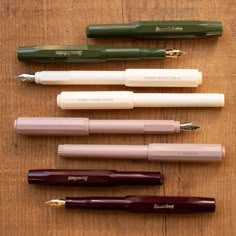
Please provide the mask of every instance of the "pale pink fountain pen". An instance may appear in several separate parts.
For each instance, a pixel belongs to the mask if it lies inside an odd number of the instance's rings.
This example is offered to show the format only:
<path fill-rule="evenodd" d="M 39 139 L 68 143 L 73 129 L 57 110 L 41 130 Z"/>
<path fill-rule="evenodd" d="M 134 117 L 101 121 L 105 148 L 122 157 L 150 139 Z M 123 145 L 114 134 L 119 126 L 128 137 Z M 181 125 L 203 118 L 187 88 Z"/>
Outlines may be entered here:
<path fill-rule="evenodd" d="M 105 134 L 171 134 L 178 133 L 183 130 L 184 131 L 191 131 L 199 128 L 199 127 L 190 123 L 180 123 L 179 121 L 169 120 L 91 120 L 87 118 L 72 118 L 40 117 L 20 117 L 15 120 L 15 124 L 14 127 L 17 134 L 28 135 L 63 135 L 67 136 L 72 135 L 86 135 L 98 133 Z"/>

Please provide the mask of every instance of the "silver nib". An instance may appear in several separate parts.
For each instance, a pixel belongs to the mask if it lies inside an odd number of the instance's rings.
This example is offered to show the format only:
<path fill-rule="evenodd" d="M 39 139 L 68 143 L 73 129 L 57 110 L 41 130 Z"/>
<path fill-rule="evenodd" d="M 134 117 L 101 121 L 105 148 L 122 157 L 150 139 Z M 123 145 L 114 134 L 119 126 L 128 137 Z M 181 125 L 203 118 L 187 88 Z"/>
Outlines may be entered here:
<path fill-rule="evenodd" d="M 186 52 L 180 50 L 174 49 L 167 49 L 166 52 L 166 57 L 174 58 L 178 58 L 180 56 L 184 54 L 186 54 Z"/>
<path fill-rule="evenodd" d="M 201 127 L 195 125 L 192 123 L 182 123 L 184 124 L 180 124 L 180 130 L 188 131 L 192 131 L 197 129 Z"/>
<path fill-rule="evenodd" d="M 20 81 L 29 82 L 35 82 L 35 75 L 31 74 L 22 74 L 15 77 L 16 78 L 22 80 Z"/>

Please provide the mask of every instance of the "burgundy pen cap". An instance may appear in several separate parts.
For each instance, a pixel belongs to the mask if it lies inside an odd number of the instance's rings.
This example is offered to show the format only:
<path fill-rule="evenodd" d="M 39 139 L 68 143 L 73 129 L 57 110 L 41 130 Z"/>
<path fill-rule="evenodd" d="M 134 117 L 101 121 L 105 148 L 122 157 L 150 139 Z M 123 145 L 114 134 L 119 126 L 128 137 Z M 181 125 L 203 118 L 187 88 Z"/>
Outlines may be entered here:
<path fill-rule="evenodd" d="M 162 185 L 164 181 L 164 177 L 162 173 L 158 172 L 132 171 L 118 171 L 114 170 L 80 169 L 36 169 L 28 171 L 28 183 L 31 184 L 57 185 L 72 186 L 105 186 L 128 185 Z"/>

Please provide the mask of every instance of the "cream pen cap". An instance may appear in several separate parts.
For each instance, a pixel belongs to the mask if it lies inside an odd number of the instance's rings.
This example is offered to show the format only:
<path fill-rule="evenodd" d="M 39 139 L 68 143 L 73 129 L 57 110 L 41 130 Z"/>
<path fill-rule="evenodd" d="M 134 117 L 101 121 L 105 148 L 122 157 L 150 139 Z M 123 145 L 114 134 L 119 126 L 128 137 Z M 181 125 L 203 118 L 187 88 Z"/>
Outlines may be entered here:
<path fill-rule="evenodd" d="M 196 87 L 202 83 L 202 73 L 196 69 L 127 69 L 124 71 L 44 71 L 36 72 L 35 75 L 24 74 L 17 76 L 17 78 L 27 82 L 34 82 L 38 84 L 47 85 L 114 85 L 124 85 L 130 87 Z"/>
<path fill-rule="evenodd" d="M 57 97 L 57 105 L 62 109 L 131 109 L 135 107 L 220 107 L 224 106 L 224 94 L 212 93 L 146 93 L 134 93 L 130 91 L 89 91 L 87 92 L 64 92 L 60 93 Z"/>
<path fill-rule="evenodd" d="M 214 162 L 221 161 L 225 154 L 225 149 L 222 145 L 218 144 L 165 144 L 159 143 L 161 144 L 137 145 L 69 145 L 67 144 L 58 146 L 58 156 L 66 158 L 75 158 L 82 159 L 86 158 L 99 159 L 137 159 L 155 161 L 170 161 L 203 162 Z"/>

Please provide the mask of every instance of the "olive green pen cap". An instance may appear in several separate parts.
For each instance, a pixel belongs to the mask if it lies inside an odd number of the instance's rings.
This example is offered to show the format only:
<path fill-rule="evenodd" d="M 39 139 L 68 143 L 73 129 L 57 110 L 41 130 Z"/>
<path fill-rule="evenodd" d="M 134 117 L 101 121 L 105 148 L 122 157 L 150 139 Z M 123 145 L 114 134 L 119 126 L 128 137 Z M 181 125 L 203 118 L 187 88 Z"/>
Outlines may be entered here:
<path fill-rule="evenodd" d="M 92 25 L 88 25 L 86 29 L 86 33 L 88 38 L 105 37 L 120 37 L 143 38 L 195 38 L 215 36 L 222 36 L 222 23 L 218 21 L 140 21 L 127 24 L 110 24 Z"/>

